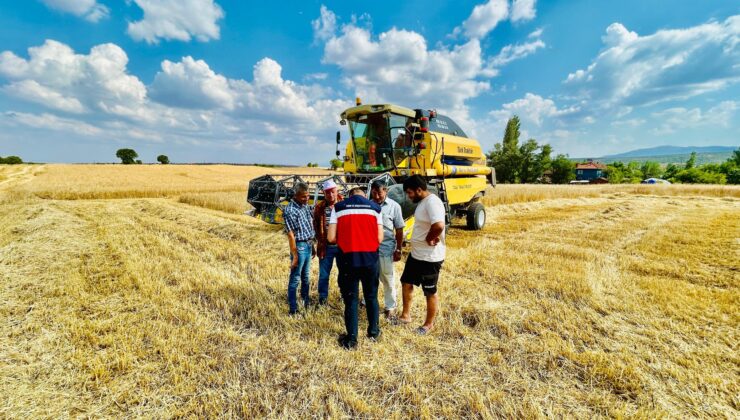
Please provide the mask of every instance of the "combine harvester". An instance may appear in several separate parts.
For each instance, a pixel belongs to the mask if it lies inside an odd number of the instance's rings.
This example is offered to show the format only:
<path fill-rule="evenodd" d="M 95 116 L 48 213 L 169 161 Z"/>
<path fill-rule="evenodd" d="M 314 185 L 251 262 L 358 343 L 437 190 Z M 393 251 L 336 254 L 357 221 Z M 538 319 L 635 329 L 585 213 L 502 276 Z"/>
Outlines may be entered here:
<path fill-rule="evenodd" d="M 426 179 L 431 191 L 441 198 L 447 209 L 447 224 L 455 217 L 465 217 L 469 228 L 475 230 L 482 229 L 486 220 L 485 208 L 479 201 L 486 193 L 487 185 L 495 185 L 495 169 L 486 165 L 486 158 L 478 141 L 468 137 L 454 121 L 432 110 L 412 109 L 390 104 L 362 105 L 358 97 L 357 105 L 344 111 L 341 115 L 340 125 L 349 125 L 350 139 L 347 144 L 344 158 L 343 173 L 331 175 L 264 175 L 249 182 L 247 201 L 255 208 L 249 214 L 271 223 L 282 223 L 282 213 L 292 196 L 294 185 L 299 182 L 309 184 L 312 204 L 323 199 L 322 182 L 333 179 L 344 196 L 352 188 L 360 186 L 367 191 L 374 180 L 383 180 L 389 187 L 388 195 L 402 206 L 406 227 L 405 232 L 408 238 L 413 222 L 414 204 L 407 199 L 402 187 L 403 180 L 416 173 Z M 339 146 L 341 135 L 337 132 L 337 156 L 340 156 Z"/>

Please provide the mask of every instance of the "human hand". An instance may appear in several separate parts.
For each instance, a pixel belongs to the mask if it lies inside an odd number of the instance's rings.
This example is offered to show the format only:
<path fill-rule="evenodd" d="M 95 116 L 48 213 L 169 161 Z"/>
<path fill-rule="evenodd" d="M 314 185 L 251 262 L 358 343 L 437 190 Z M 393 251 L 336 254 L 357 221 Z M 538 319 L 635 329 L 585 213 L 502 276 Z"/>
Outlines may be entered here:
<path fill-rule="evenodd" d="M 292 252 L 291 254 L 292 256 L 290 266 L 291 270 L 292 269 L 296 268 L 298 264 L 298 256 L 297 252 Z"/>
<path fill-rule="evenodd" d="M 315 245 L 313 245 L 312 248 L 312 259 L 316 257 L 317 255 L 317 249 Z"/>
<path fill-rule="evenodd" d="M 439 237 L 438 237 L 431 239 L 427 239 L 426 243 L 427 242 L 430 246 L 436 246 L 440 241 Z"/>
<path fill-rule="evenodd" d="M 401 250 L 395 250 L 393 256 L 393 261 L 396 262 L 400 261 L 401 259 Z"/>

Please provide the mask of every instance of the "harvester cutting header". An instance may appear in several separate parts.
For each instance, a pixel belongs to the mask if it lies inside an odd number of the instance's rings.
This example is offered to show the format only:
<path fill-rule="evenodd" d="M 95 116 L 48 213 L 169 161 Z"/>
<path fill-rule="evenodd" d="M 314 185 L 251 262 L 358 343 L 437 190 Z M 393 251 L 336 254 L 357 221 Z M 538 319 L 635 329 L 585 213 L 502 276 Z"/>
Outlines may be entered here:
<path fill-rule="evenodd" d="M 283 210 L 292 196 L 292 187 L 297 182 L 307 183 L 311 188 L 311 197 L 314 203 L 322 199 L 321 182 L 331 178 L 338 184 L 341 193 L 359 185 L 368 189 L 373 181 L 380 179 L 389 185 L 389 196 L 400 204 L 407 220 L 413 215 L 414 205 L 406 199 L 401 184 L 405 178 L 417 174 L 425 178 L 430 185 L 430 189 L 442 199 L 448 210 L 448 220 L 455 216 L 467 218 L 467 226 L 472 229 L 481 229 L 485 223 L 485 211 L 479 199 L 485 195 L 488 184 L 495 185 L 495 170 L 486 165 L 486 158 L 478 141 L 472 139 L 449 117 L 437 114 L 434 110 L 411 109 L 389 104 L 362 105 L 358 97 L 357 105 L 342 112 L 340 124 L 349 126 L 350 139 L 346 147 L 342 174 L 330 175 L 266 175 L 250 181 L 247 201 L 255 207 L 253 214 L 271 223 L 281 223 Z M 339 149 L 341 134 L 337 132 L 337 157 L 341 156 Z"/>

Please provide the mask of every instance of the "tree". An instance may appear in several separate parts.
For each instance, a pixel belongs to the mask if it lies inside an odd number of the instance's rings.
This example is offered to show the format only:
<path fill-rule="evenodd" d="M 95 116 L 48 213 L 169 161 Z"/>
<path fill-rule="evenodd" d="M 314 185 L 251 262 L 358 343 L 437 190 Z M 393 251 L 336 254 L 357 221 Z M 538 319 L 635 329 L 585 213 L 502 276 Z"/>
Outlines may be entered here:
<path fill-rule="evenodd" d="M 685 169 L 691 169 L 695 167 L 696 161 L 696 152 L 692 152 L 689 159 L 687 161 L 685 165 Z"/>
<path fill-rule="evenodd" d="M 567 155 L 559 154 L 552 162 L 551 166 L 552 174 L 552 182 L 554 183 L 563 184 L 575 179 L 575 163 L 568 159 Z"/>
<path fill-rule="evenodd" d="M 0 164 L 22 164 L 23 162 L 21 158 L 17 156 L 8 156 L 4 158 L 0 157 Z"/>
<path fill-rule="evenodd" d="M 330 166 L 332 170 L 335 170 L 343 166 L 343 161 L 335 158 L 330 160 Z"/>
<path fill-rule="evenodd" d="M 511 118 L 508 121 L 502 143 L 497 143 L 492 151 L 489 152 L 488 157 L 491 161 L 491 165 L 496 168 L 496 177 L 499 182 L 510 183 L 517 183 L 521 161 L 521 157 L 518 142 L 520 134 L 520 120 L 516 115 Z"/>
<path fill-rule="evenodd" d="M 606 172 L 609 183 L 616 184 L 623 183 L 625 178 L 625 167 L 622 161 L 617 161 L 610 164 L 608 164 Z"/>
<path fill-rule="evenodd" d="M 117 150 L 116 155 L 121 161 L 122 164 L 134 164 L 135 160 L 138 156 L 137 152 L 132 149 L 124 148 L 126 149 L 121 149 Z"/>
<path fill-rule="evenodd" d="M 644 178 L 643 172 L 641 170 L 640 164 L 636 161 L 632 161 L 627 164 L 625 168 L 625 177 L 624 181 L 628 183 L 640 183 Z"/>
<path fill-rule="evenodd" d="M 675 177 L 681 170 L 679 166 L 673 163 L 669 163 L 671 164 L 668 164 L 665 170 L 663 175 L 664 179 L 671 180 L 673 180 Z"/>
<path fill-rule="evenodd" d="M 682 170 L 674 177 L 674 181 L 683 183 L 716 184 L 724 184 L 727 182 L 725 174 L 713 173 L 704 171 L 699 168 L 693 167 L 691 168 Z"/>
<path fill-rule="evenodd" d="M 168 156 L 164 155 L 161 155 L 157 156 L 157 161 L 162 164 L 169 164 L 170 162 Z"/>
<path fill-rule="evenodd" d="M 135 162 L 135 163 L 140 165 L 141 163 L 142 165 L 142 160 L 138 160 L 138 158 Z"/>
<path fill-rule="evenodd" d="M 641 171 L 644 178 L 657 178 L 661 177 L 663 171 L 659 163 L 654 161 L 647 161 L 642 164 Z"/>
<path fill-rule="evenodd" d="M 520 165 L 518 169 L 518 181 L 522 183 L 535 183 L 541 176 L 537 169 L 537 159 L 536 152 L 539 147 L 535 139 L 530 139 L 519 147 Z"/>
<path fill-rule="evenodd" d="M 541 146 L 540 151 L 536 158 L 536 165 L 537 181 L 541 181 L 543 177 L 544 173 L 551 169 L 551 165 L 552 161 L 551 156 L 552 152 L 552 148 L 549 144 L 545 144 Z"/>

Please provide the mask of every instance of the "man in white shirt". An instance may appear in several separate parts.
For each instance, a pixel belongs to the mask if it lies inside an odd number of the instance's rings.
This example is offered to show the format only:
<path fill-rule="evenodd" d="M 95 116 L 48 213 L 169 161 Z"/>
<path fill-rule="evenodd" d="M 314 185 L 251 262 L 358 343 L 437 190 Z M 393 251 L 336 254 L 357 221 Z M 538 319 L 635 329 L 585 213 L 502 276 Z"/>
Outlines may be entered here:
<path fill-rule="evenodd" d="M 414 286 L 421 286 L 427 301 L 427 312 L 424 324 L 416 330 L 419 334 L 426 334 L 433 328 L 438 306 L 437 285 L 440 270 L 445 257 L 445 207 L 441 199 L 427 190 L 426 181 L 420 175 L 415 175 L 405 180 L 403 184 L 404 191 L 409 199 L 417 204 L 414 216 L 415 218 L 411 242 L 411 253 L 408 258 L 401 278 L 403 297 L 403 309 L 399 321 L 403 323 L 411 323 L 410 310 L 413 290 Z"/>

